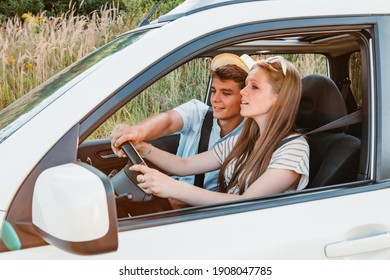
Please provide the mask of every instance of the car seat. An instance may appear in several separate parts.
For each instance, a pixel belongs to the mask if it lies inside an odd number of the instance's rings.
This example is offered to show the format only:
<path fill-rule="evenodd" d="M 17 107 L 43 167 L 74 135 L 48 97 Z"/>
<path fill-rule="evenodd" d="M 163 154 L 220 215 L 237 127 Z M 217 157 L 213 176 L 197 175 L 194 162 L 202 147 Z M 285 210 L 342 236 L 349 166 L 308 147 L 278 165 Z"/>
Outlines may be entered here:
<path fill-rule="evenodd" d="M 350 182 L 356 180 L 358 171 L 361 141 L 356 137 L 346 133 L 346 127 L 335 130 L 310 134 L 307 138 L 310 148 L 310 167 L 309 182 L 307 188 Z M 299 108 L 296 125 L 300 129 L 307 131 L 315 129 L 340 118 L 347 115 L 347 110 L 341 93 L 334 82 L 329 78 L 323 75 L 317 74 L 313 74 L 307 76 L 302 79 L 302 96 Z"/>

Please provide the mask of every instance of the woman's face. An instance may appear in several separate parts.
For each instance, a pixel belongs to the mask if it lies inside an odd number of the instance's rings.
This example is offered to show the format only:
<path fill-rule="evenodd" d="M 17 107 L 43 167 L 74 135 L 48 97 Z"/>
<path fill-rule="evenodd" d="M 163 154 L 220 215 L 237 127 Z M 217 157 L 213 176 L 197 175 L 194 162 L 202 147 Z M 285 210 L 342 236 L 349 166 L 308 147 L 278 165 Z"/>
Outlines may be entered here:
<path fill-rule="evenodd" d="M 268 71 L 260 67 L 254 67 L 249 73 L 246 81 L 246 85 L 241 91 L 241 109 L 240 114 L 245 117 L 250 117 L 254 119 L 259 124 L 265 120 L 267 115 L 277 100 L 277 96 L 268 80 Z"/>

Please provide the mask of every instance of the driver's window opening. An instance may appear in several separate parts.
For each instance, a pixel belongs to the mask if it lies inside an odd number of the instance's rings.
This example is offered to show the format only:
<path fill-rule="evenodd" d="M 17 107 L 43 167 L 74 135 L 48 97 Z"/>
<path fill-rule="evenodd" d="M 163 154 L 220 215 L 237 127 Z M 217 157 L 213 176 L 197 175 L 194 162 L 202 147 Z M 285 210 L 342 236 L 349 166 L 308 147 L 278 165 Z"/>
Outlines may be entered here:
<path fill-rule="evenodd" d="M 116 125 L 120 123 L 124 123 L 128 125 L 134 125 L 149 117 L 174 108 L 192 99 L 196 99 L 202 101 L 206 101 L 208 86 L 210 79 L 210 67 L 211 57 L 207 56 L 193 59 L 158 80 L 148 87 L 112 116 L 91 135 L 88 139 L 96 139 L 109 138 L 111 132 Z M 328 55 L 317 53 L 288 52 L 288 47 L 284 53 L 278 50 L 261 54 L 251 50 L 250 56 L 255 60 L 262 59 L 266 59 L 273 56 L 281 56 L 291 62 L 296 67 L 302 78 L 315 74 L 319 74 L 326 77 L 330 80 L 332 75 L 329 65 Z M 362 95 L 364 91 L 362 88 L 362 77 L 360 52 L 356 50 L 352 51 L 348 62 L 348 66 L 343 65 L 345 71 L 351 82 L 350 87 L 358 109 L 362 107 Z M 160 205 L 156 208 L 154 205 L 142 204 L 132 204 L 134 210 L 132 215 L 125 213 L 117 216 L 120 218 L 160 212 L 157 208 L 165 208 Z M 354 153 L 352 161 L 359 162 L 360 142 L 361 135 L 358 133 L 348 133 L 357 136 L 358 143 L 358 147 Z M 317 154 L 313 156 L 318 161 L 314 166 L 315 169 L 319 169 L 320 159 L 325 156 Z M 314 185 L 314 187 L 336 184 L 330 181 L 330 183 L 320 183 L 320 185 Z M 349 182 L 357 181 L 357 176 L 348 178 Z M 236 55 L 241 55 L 243 50 L 238 50 Z M 333 82 L 339 86 L 336 81 Z M 149 165 L 151 163 L 146 160 Z M 151 209 L 147 209 L 150 205 Z"/>

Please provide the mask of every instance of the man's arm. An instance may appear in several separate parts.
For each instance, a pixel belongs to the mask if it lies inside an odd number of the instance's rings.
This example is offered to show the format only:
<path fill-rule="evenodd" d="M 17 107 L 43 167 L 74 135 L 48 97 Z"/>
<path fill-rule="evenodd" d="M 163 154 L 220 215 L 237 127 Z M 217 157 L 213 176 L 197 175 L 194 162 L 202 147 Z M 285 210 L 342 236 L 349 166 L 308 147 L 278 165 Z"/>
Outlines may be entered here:
<path fill-rule="evenodd" d="M 114 152 L 118 152 L 118 156 L 121 157 L 125 154 L 119 150 L 120 145 L 127 141 L 131 141 L 135 146 L 144 141 L 151 140 L 180 131 L 183 127 L 183 120 L 179 113 L 174 110 L 170 110 L 150 117 L 133 126 L 131 126 L 124 124 L 118 124 L 114 129 L 111 134 L 111 145 Z"/>

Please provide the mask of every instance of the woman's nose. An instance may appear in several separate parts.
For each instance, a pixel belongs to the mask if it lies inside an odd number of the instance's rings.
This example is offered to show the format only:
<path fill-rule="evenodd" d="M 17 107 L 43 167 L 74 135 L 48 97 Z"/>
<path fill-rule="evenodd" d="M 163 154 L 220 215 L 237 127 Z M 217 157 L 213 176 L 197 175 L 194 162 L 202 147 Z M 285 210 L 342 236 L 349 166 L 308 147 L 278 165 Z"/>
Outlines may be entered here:
<path fill-rule="evenodd" d="M 240 94 L 242 95 L 246 95 L 246 86 L 240 90 Z"/>

